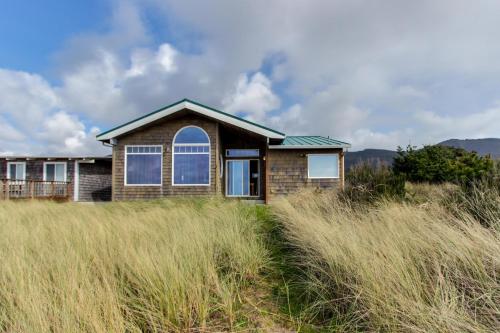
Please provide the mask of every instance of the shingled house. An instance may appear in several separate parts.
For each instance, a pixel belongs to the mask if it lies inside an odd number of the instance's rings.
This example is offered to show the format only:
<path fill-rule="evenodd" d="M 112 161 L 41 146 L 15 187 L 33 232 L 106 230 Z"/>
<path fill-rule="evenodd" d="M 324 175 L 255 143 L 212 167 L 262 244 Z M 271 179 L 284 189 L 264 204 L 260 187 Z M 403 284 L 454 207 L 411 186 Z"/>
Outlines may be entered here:
<path fill-rule="evenodd" d="M 25 199 L 32 198 L 41 199 L 45 198 L 50 199 L 80 201 L 90 202 L 111 200 L 111 156 L 87 157 L 36 156 L 2 156 L 0 160 L 0 199 Z"/>
<path fill-rule="evenodd" d="M 171 196 L 221 195 L 269 202 L 275 196 L 290 194 L 302 188 L 342 188 L 344 184 L 344 151 L 350 144 L 327 137 L 317 136 L 288 136 L 280 132 L 190 100 L 185 99 L 97 135 L 97 140 L 112 146 L 112 200 L 148 199 Z"/>

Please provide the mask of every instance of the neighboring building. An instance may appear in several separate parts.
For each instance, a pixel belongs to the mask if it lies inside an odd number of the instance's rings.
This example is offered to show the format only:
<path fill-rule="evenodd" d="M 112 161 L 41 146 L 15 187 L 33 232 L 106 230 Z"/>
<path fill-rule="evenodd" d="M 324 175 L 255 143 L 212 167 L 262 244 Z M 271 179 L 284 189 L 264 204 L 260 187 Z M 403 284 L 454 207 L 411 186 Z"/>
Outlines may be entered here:
<path fill-rule="evenodd" d="M 45 157 L 11 156 L 9 157 L 0 157 L 0 200 L 7 197 L 14 198 L 56 198 L 65 200 L 84 201 L 111 201 L 111 157 Z"/>
<path fill-rule="evenodd" d="M 291 136 L 189 100 L 185 99 L 98 135 L 98 140 L 113 147 L 112 160 L 112 200 L 125 200 L 148 199 L 170 196 L 192 196 L 221 194 L 225 196 L 268 201 L 277 196 L 290 194 L 302 188 L 342 188 L 344 184 L 344 149 L 351 146 L 347 143 L 320 136 Z"/>

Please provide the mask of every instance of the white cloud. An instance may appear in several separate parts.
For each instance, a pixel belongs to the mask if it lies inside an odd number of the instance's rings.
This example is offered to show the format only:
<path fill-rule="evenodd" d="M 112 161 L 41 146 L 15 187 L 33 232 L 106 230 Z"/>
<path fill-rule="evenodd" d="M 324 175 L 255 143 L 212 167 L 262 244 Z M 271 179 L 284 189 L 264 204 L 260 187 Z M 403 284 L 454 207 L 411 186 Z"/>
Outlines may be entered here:
<path fill-rule="evenodd" d="M 148 71 L 154 71 L 155 75 L 159 75 L 158 70 L 168 73 L 175 72 L 177 68 L 176 66 L 175 59 L 177 52 L 170 44 L 161 44 L 157 52 L 152 52 L 148 49 L 137 49 L 132 52 L 131 59 L 131 66 L 126 72 L 125 77 L 134 77 L 146 75 Z"/>
<path fill-rule="evenodd" d="M 93 127 L 87 132 L 85 126 L 78 118 L 63 111 L 60 111 L 47 118 L 44 122 L 40 131 L 37 136 L 47 144 L 48 151 L 61 155 L 75 155 L 75 151 L 82 155 L 90 155 L 98 153 L 105 154 L 109 149 L 100 149 L 96 141 L 95 136 L 99 132 L 99 128 Z"/>
<path fill-rule="evenodd" d="M 55 89 L 45 80 L 39 76 L 23 72 L 0 69 L 0 151 L 1 155 L 24 154 L 36 154 L 63 153 L 69 155 L 76 155 L 80 153 L 91 153 L 95 152 L 104 153 L 95 139 L 96 129 L 86 130 L 85 125 L 74 115 L 61 111 L 62 100 Z"/>
<path fill-rule="evenodd" d="M 52 88 L 47 81 L 38 75 L 19 71 L 13 71 L 0 68 L 0 115 L 9 115 L 13 121 L 13 125 L 20 129 L 28 129 L 42 121 L 44 116 L 48 110 L 52 110 L 58 105 L 58 99 Z"/>
<path fill-rule="evenodd" d="M 499 137 L 500 111 L 500 106 L 495 106 L 486 110 L 457 117 L 446 115 L 438 115 L 437 113 L 429 111 L 422 111 L 418 112 L 414 115 L 414 119 L 423 131 L 428 143 L 445 140 L 451 138 L 473 138 Z M 419 138 L 420 140 L 426 140 L 423 138 Z"/>
<path fill-rule="evenodd" d="M 239 76 L 235 90 L 223 100 L 224 109 L 230 113 L 246 113 L 251 119 L 259 121 L 265 120 L 267 113 L 280 107 L 280 100 L 278 96 L 273 93 L 270 80 L 263 74 L 257 71 L 250 79 L 245 73 Z"/>
<path fill-rule="evenodd" d="M 11 125 L 9 123 L 6 119 L 0 116 L 0 140 L 19 141 L 25 139 L 25 136 L 18 130 Z"/>
<path fill-rule="evenodd" d="M 497 17 L 500 4 L 493 2 L 472 3 L 460 0 L 405 2 L 390 0 L 382 5 L 365 1 L 264 1 L 238 2 L 227 0 L 204 2 L 185 0 L 140 0 L 113 2 L 114 8 L 107 32 L 99 34 L 81 34 L 71 39 L 57 56 L 56 78 L 59 83 L 56 87 L 40 75 L 0 69 L 0 116 L 4 118 L 4 135 L 13 138 L 25 137 L 26 145 L 0 142 L 0 151 L 26 151 L 31 140 L 38 140 L 36 149 L 80 152 L 94 146 L 91 124 L 110 126 L 123 122 L 184 97 L 188 97 L 233 113 L 240 113 L 290 134 L 309 134 L 328 135 L 352 142 L 354 149 L 369 147 L 394 148 L 398 145 L 431 143 L 451 137 L 497 136 L 500 132 L 499 107 L 488 108 L 499 98 L 500 74 L 500 46 L 491 32 L 500 30 L 500 21 Z M 173 39 L 156 42 L 161 33 L 148 31 L 147 13 L 151 8 L 156 15 L 163 15 L 170 31 L 175 31 Z M 51 124 L 59 121 L 65 124 L 60 136 Z M 58 145 L 48 139 L 57 137 Z M 277 54 L 280 61 L 271 61 Z"/>

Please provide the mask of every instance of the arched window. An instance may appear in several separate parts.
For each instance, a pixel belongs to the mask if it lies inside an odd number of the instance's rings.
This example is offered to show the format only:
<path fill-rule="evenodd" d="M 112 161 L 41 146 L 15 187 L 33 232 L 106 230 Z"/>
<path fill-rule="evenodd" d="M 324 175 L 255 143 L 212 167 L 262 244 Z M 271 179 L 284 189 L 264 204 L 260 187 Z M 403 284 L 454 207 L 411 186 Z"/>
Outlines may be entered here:
<path fill-rule="evenodd" d="M 173 170 L 172 181 L 173 185 L 197 185 L 201 186 L 210 185 L 210 141 L 206 132 L 201 128 L 193 126 L 188 126 L 179 130 L 176 134 L 173 141 Z"/>

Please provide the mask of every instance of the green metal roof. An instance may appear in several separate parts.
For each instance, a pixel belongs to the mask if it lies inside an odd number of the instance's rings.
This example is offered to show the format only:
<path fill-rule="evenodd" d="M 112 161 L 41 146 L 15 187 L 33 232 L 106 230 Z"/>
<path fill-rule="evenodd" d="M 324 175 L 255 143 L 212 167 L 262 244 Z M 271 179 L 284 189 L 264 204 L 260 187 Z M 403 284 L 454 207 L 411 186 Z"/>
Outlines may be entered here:
<path fill-rule="evenodd" d="M 256 123 L 250 121 L 228 113 L 224 112 L 202 104 L 192 100 L 186 98 L 174 103 L 161 108 L 145 115 L 130 121 L 123 124 L 101 133 L 97 135 L 97 139 L 111 132 L 143 119 L 155 114 L 184 102 L 188 102 L 199 106 L 218 113 L 243 122 L 256 126 L 265 130 L 273 132 L 279 135 L 285 136 L 285 134 L 275 130 Z"/>
<path fill-rule="evenodd" d="M 344 142 L 327 137 L 319 136 L 286 136 L 284 140 L 279 144 L 273 146 L 273 148 L 302 148 L 319 147 L 317 148 L 326 147 L 332 147 L 345 148 L 350 147 L 349 143 Z"/>

